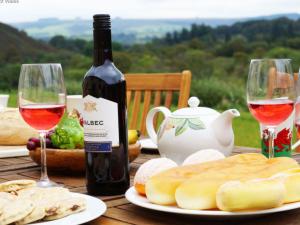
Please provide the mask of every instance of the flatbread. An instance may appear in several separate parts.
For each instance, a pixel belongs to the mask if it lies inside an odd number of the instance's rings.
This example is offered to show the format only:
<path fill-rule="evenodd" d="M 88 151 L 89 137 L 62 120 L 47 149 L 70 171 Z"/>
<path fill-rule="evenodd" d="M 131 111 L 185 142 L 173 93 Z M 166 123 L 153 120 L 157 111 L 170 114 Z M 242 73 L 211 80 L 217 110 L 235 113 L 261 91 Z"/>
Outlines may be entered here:
<path fill-rule="evenodd" d="M 2 210 L 5 205 L 9 202 L 15 200 L 16 200 L 17 197 L 16 196 L 6 192 L 0 192 L 0 215 L 2 214 Z"/>
<path fill-rule="evenodd" d="M 19 198 L 29 198 L 37 202 L 43 209 L 45 213 L 46 214 L 42 217 L 46 216 L 50 216 L 56 214 L 61 214 L 62 212 L 61 205 L 59 202 L 62 200 L 71 198 L 71 195 L 68 189 L 60 187 L 42 188 L 38 187 L 34 187 L 32 188 L 24 189 L 17 192 Z M 38 215 L 41 216 L 41 214 Z"/>
<path fill-rule="evenodd" d="M 16 192 L 22 189 L 23 189 L 36 186 L 36 182 L 33 180 L 15 180 L 11 181 L 8 181 L 0 184 L 0 192 Z"/>
<path fill-rule="evenodd" d="M 48 221 L 50 220 L 54 220 L 62 218 L 67 216 L 73 214 L 80 212 L 86 209 L 86 202 L 84 198 L 78 197 L 71 197 L 71 198 L 58 201 L 57 204 L 59 206 L 58 210 L 53 213 L 52 214 L 52 215 L 47 216 L 43 219 Z"/>
<path fill-rule="evenodd" d="M 86 202 L 84 198 L 78 197 L 72 197 L 71 193 L 67 188 L 57 187 L 45 188 L 37 187 L 35 181 L 29 180 L 14 180 L 16 181 L 11 181 L 0 184 L 0 190 L 4 190 L 6 192 L 0 192 L 0 225 L 4 225 L 12 223 L 19 225 L 26 224 L 41 220 L 54 220 L 82 211 L 86 208 Z"/>
<path fill-rule="evenodd" d="M 40 187 L 31 187 L 29 188 L 23 189 L 18 191 L 17 194 L 20 197 L 26 198 L 28 197 L 32 198 L 31 197 L 43 199 L 49 198 L 50 199 L 57 198 L 60 196 L 69 195 L 70 193 L 68 189 L 67 188 L 59 187 L 42 188 Z"/>
<path fill-rule="evenodd" d="M 33 211 L 34 206 L 31 200 L 27 199 L 15 199 L 17 200 L 7 202 L 5 206 L 2 209 L 2 213 L 0 217 L 0 224 L 3 225 L 9 224 L 14 222 L 20 220 L 25 217 Z"/>
<path fill-rule="evenodd" d="M 46 191 L 42 188 L 36 187 L 31 188 L 23 189 L 18 192 L 17 193 L 19 199 L 28 199 L 28 198 L 32 200 L 34 207 L 34 208 L 31 213 L 27 215 L 27 216 L 16 222 L 14 223 L 17 225 L 27 224 L 29 223 L 43 219 L 46 215 L 45 209 L 46 207 L 44 203 L 43 198 L 45 197 Z"/>

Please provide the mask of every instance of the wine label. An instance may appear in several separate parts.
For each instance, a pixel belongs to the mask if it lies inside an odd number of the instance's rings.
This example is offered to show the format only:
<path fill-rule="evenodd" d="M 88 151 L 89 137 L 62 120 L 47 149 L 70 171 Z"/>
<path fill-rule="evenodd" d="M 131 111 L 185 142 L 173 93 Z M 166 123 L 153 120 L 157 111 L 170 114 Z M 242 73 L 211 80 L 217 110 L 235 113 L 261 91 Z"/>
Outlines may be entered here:
<path fill-rule="evenodd" d="M 88 95 L 83 98 L 83 123 L 84 131 L 85 151 L 90 152 L 111 152 L 113 147 L 118 147 L 119 145 L 118 107 L 118 103 L 102 98 L 96 98 L 92 96 Z"/>

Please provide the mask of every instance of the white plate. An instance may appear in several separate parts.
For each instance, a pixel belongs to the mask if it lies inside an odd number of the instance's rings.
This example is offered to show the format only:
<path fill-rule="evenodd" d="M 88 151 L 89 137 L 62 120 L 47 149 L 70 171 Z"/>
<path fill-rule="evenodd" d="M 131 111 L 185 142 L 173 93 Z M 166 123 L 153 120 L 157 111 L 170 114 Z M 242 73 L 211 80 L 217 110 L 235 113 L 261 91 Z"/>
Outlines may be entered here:
<path fill-rule="evenodd" d="M 27 150 L 26 146 L 0 146 L 0 158 L 14 157 L 21 156 L 27 156 L 29 155 L 29 151 Z"/>
<path fill-rule="evenodd" d="M 32 224 L 36 225 L 75 225 L 85 223 L 95 219 L 99 217 L 103 214 L 104 214 L 107 208 L 104 202 L 97 198 L 82 194 L 77 193 L 73 193 L 71 194 L 75 197 L 82 197 L 86 199 L 86 210 L 83 211 L 79 213 L 70 215 L 66 217 L 56 220 L 43 222 L 35 223 Z"/>
<path fill-rule="evenodd" d="M 145 138 L 147 139 L 143 139 L 139 140 L 140 143 L 142 148 L 147 149 L 156 149 L 158 148 L 156 144 L 149 138 Z"/>
<path fill-rule="evenodd" d="M 267 214 L 286 211 L 294 209 L 300 208 L 300 202 L 286 204 L 280 207 L 276 208 L 256 211 L 240 212 L 230 212 L 215 210 L 196 210 L 182 209 L 176 206 L 167 206 L 157 205 L 149 202 L 146 197 L 141 196 L 135 191 L 134 187 L 130 187 L 132 188 L 128 189 L 125 195 L 126 199 L 130 202 L 141 207 L 145 208 L 159 211 L 179 214 L 190 215 L 214 218 L 215 219 L 226 217 L 229 218 L 242 218 L 255 217 Z"/>

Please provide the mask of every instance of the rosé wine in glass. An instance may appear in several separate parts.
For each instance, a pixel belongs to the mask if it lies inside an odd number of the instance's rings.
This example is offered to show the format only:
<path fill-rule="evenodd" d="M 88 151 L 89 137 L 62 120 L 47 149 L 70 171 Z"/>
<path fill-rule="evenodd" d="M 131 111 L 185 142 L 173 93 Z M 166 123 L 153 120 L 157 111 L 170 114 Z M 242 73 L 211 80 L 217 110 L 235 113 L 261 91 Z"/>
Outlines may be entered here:
<path fill-rule="evenodd" d="M 260 123 L 265 124 L 271 126 L 276 126 L 278 125 L 287 119 L 292 112 L 294 108 L 294 102 L 290 100 L 286 99 L 274 99 L 272 100 L 265 100 L 251 101 L 248 103 L 249 109 L 252 114 Z"/>
<path fill-rule="evenodd" d="M 19 110 L 24 120 L 32 127 L 37 130 L 43 131 L 47 131 L 51 129 L 56 125 L 57 125 L 64 113 L 65 109 L 65 105 L 45 105 L 41 104 L 41 105 L 36 104 L 38 105 L 33 104 L 35 105 L 29 105 L 21 106 Z"/>

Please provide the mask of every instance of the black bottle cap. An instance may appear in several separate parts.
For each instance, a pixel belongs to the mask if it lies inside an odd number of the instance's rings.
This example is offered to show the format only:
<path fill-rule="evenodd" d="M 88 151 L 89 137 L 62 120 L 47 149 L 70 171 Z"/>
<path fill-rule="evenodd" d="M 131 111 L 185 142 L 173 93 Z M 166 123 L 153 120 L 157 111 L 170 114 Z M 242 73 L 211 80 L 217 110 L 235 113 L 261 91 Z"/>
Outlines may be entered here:
<path fill-rule="evenodd" d="M 97 14 L 93 16 L 94 21 L 93 24 L 94 29 L 106 30 L 110 30 L 111 28 L 111 24 L 110 15 L 108 14 Z"/>

